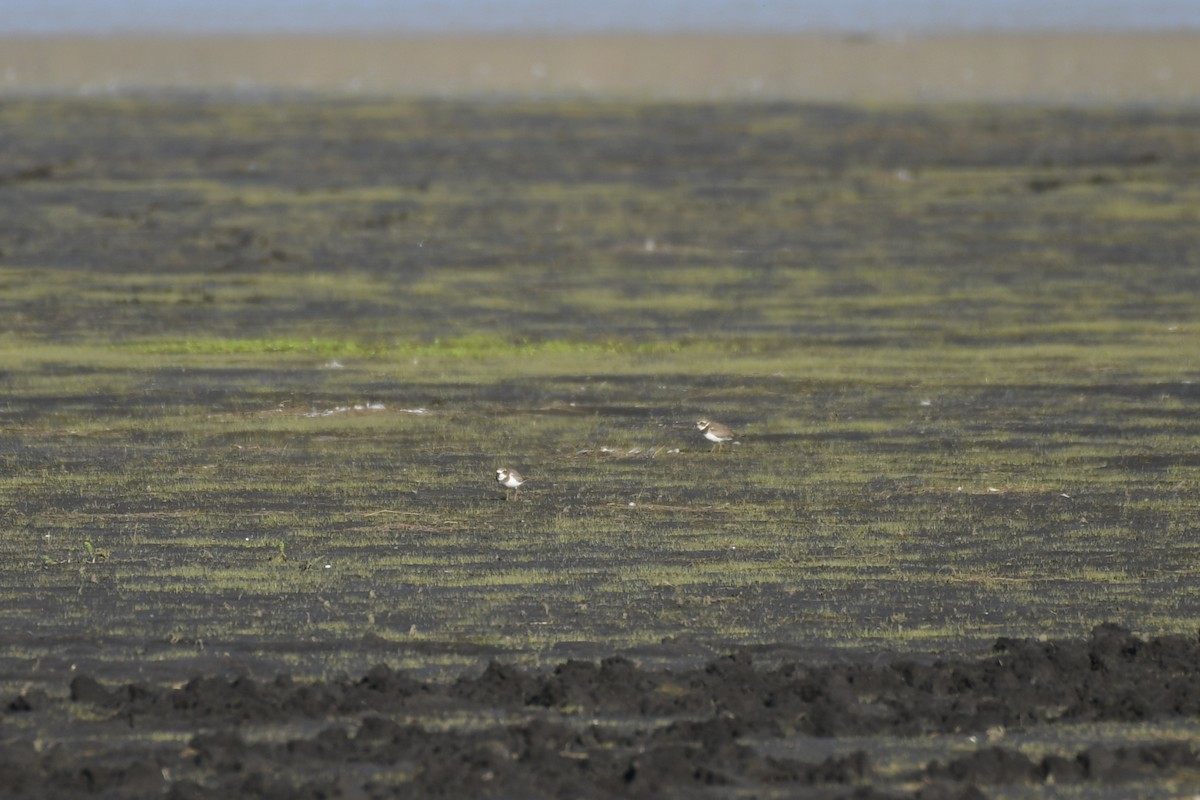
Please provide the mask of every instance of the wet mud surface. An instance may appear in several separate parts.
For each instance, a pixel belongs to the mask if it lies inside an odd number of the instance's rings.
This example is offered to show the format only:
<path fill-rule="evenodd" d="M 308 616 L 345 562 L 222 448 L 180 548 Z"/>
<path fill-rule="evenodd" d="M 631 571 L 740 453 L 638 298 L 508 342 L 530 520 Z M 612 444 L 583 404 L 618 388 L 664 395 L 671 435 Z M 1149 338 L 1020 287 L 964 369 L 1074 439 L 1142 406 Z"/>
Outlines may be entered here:
<path fill-rule="evenodd" d="M 1182 635 L 1145 640 L 1109 624 L 1080 641 L 998 640 L 988 655 L 972 660 L 897 658 L 869 662 L 756 664 L 751 653 L 742 649 L 691 670 L 648 670 L 623 657 L 567 662 L 541 671 L 493 662 L 482 671 L 445 684 L 423 681 L 381 665 L 358 677 L 318 682 L 198 676 L 176 687 L 101 683 L 86 674 L 74 678 L 65 697 L 37 691 L 5 699 L 1 718 L 7 733 L 36 728 L 44 739 L 7 741 L 0 750 L 0 778 L 11 797 L 226 797 L 654 797 L 975 798 L 1048 786 L 1086 787 L 1087 796 L 1146 797 L 1200 786 L 1200 753 L 1188 732 L 1172 733 L 1168 725 L 1200 717 L 1200 640 Z M 1038 749 L 1020 745 L 1020 735 L 1113 723 L 1149 723 L 1163 727 L 1148 741 L 1075 741 Z M 885 742 L 919 741 L 938 736 L 958 739 L 950 753 L 897 765 L 883 755 Z"/>
<path fill-rule="evenodd" d="M 1200 261 L 1195 239 L 1200 163 L 1194 109 L 864 108 L 778 104 L 465 103 L 279 98 L 254 102 L 202 97 L 6 98 L 0 109 L 0 691 L 0 790 L 21 797 L 1046 797 L 1193 797 L 1199 789 L 1200 540 L 1197 536 Z M 714 454 L 693 426 L 703 416 L 733 425 L 739 440 Z M 493 483 L 496 467 L 515 466 L 531 480 L 513 503 Z"/>

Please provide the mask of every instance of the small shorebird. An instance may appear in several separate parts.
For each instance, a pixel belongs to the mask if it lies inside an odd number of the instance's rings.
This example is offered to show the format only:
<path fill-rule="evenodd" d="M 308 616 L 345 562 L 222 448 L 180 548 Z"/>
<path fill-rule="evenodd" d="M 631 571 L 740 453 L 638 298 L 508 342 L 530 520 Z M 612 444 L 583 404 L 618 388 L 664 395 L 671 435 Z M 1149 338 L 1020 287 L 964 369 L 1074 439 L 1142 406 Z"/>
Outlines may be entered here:
<path fill-rule="evenodd" d="M 512 488 L 514 497 L 521 486 L 526 480 L 520 473 L 513 469 L 509 468 L 500 468 L 496 470 L 496 479 L 506 490 L 506 499 L 510 499 L 507 490 Z"/>
<path fill-rule="evenodd" d="M 727 426 L 721 423 L 704 419 L 700 419 L 696 424 L 697 429 L 703 434 L 706 439 L 714 443 L 711 452 L 722 448 L 723 444 L 733 440 L 735 436 L 735 432 Z"/>

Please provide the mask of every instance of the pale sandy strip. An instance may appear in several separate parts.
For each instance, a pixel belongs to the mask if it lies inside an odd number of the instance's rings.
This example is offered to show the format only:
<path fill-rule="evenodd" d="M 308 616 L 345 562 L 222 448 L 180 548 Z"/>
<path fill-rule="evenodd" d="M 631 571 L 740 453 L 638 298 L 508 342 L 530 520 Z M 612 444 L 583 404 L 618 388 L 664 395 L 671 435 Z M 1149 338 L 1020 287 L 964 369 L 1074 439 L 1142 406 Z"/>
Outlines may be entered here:
<path fill-rule="evenodd" d="M 1200 32 L 1152 34 L 1030 34 L 958 35 L 903 39 L 817 36 L 619 36 L 379 38 L 346 37 L 48 38 L 0 40 L 0 92 L 102 92 L 136 89 L 292 89 L 332 92 L 466 96 L 496 93 L 686 98 L 764 97 L 822 101 L 967 101 L 1193 104 L 1200 102 Z"/>

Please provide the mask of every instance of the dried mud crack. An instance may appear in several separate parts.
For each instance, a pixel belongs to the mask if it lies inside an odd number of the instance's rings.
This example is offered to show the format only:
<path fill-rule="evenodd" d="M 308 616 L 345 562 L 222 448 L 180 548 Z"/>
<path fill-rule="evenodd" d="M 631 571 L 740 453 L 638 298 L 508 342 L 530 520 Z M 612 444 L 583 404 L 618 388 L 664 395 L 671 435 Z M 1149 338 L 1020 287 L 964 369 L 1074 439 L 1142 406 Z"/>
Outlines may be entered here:
<path fill-rule="evenodd" d="M 571 661 L 544 672 L 492 662 L 481 674 L 443 683 L 419 681 L 381 664 L 360 678 L 303 684 L 283 675 L 271 681 L 199 676 L 176 688 L 129 684 L 110 687 L 80 675 L 62 697 L 38 691 L 9 698 L 4 704 L 0 781 L 13 796 L 200 797 L 669 797 L 673 796 L 980 797 L 997 785 L 1156 783 L 1200 787 L 1200 755 L 1185 737 L 1116 744 L 1097 742 L 1031 754 L 1002 740 L 1019 732 L 1112 722 L 1194 720 L 1200 713 L 1200 639 L 1175 635 L 1144 640 L 1115 625 L 1103 625 L 1085 641 L 998 640 L 989 656 L 973 660 L 895 659 L 886 663 L 809 664 L 793 662 L 757 667 L 743 650 L 687 671 L 646 670 L 619 656 L 596 663 Z M 963 734 L 978 745 L 965 754 L 883 769 L 862 742 Z M 850 737 L 841 752 L 833 752 L 840 737 Z"/>

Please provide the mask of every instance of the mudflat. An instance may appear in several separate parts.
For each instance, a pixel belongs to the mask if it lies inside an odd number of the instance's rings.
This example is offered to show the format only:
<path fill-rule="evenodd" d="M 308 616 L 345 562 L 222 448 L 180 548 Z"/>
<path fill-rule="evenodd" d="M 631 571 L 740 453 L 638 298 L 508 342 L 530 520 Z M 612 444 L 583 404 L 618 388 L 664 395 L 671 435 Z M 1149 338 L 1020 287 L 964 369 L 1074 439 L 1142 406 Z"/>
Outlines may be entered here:
<path fill-rule="evenodd" d="M 1195 240 L 1200 164 L 1195 110 L 964 105 L 875 107 L 784 103 L 476 100 L 172 94 L 8 97 L 0 105 L 0 502 L 0 784 L 16 797 L 412 796 L 1037 797 L 1070 789 L 1099 798 L 1196 794 L 1200 545 L 1196 532 L 1200 268 Z M 694 424 L 718 419 L 738 435 L 714 453 Z M 510 500 L 494 478 L 507 466 L 529 479 Z"/>

